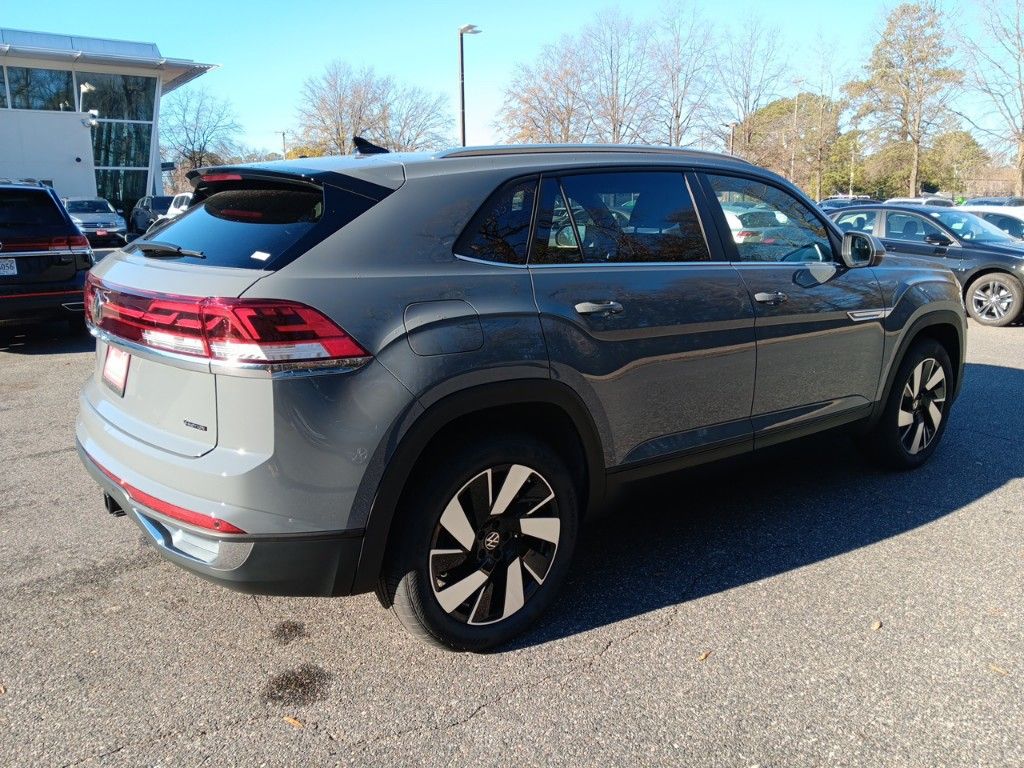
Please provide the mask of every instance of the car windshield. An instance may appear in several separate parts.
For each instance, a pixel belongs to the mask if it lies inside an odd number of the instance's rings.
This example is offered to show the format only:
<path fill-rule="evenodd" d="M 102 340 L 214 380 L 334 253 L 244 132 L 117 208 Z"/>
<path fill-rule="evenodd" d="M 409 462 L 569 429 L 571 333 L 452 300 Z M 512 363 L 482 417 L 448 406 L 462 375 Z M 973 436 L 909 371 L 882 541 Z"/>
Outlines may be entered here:
<path fill-rule="evenodd" d="M 105 199 L 94 199 L 92 200 L 71 200 L 67 202 L 66 207 L 69 213 L 83 213 L 87 214 L 94 213 L 114 213 L 113 207 Z"/>
<path fill-rule="evenodd" d="M 152 210 L 158 213 L 166 213 L 171 205 L 173 198 L 169 196 L 152 197 Z"/>
<path fill-rule="evenodd" d="M 1018 242 L 996 226 L 971 213 L 949 210 L 951 211 L 931 212 L 931 216 L 936 219 L 955 234 L 959 238 L 965 241 L 980 243 L 1014 244 Z"/>

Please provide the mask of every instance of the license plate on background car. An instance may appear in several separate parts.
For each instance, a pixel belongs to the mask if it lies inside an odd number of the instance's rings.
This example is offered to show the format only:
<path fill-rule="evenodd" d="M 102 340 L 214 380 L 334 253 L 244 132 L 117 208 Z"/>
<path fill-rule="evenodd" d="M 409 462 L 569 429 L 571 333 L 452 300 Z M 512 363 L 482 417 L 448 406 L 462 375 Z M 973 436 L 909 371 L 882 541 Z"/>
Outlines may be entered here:
<path fill-rule="evenodd" d="M 97 230 L 96 234 L 101 237 L 107 236 L 108 232 L 109 231 L 102 229 L 98 229 L 100 230 Z"/>
<path fill-rule="evenodd" d="M 0 258 L 0 276 L 12 276 L 17 275 L 17 264 L 15 259 L 11 258 Z"/>
<path fill-rule="evenodd" d="M 102 375 L 104 383 L 120 396 L 124 395 L 131 356 L 126 352 L 114 346 L 108 346 L 104 363 Z"/>

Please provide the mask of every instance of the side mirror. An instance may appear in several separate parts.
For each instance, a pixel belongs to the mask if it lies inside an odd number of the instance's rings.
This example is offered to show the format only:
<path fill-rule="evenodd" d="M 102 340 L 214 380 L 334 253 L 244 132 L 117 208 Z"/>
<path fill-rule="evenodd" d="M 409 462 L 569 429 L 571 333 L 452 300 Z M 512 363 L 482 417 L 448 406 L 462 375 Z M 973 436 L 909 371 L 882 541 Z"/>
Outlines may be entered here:
<path fill-rule="evenodd" d="M 853 231 L 844 233 L 841 250 L 841 257 L 844 264 L 849 268 L 857 268 L 877 265 L 885 251 L 884 247 L 878 239 L 866 233 Z"/>
<path fill-rule="evenodd" d="M 945 247 L 951 245 L 952 241 L 944 235 L 940 234 L 930 234 L 925 236 L 925 242 L 929 244 L 941 247 Z"/>

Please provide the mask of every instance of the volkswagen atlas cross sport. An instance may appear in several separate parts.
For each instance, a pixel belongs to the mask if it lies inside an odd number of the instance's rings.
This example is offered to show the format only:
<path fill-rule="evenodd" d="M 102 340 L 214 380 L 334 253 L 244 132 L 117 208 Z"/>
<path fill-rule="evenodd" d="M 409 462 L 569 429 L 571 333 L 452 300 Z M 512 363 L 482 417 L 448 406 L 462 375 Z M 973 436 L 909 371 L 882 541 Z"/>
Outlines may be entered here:
<path fill-rule="evenodd" d="M 565 579 L 580 525 L 622 482 L 755 449 L 829 428 L 856 425 L 874 455 L 895 468 L 917 468 L 937 449 L 962 378 L 966 322 L 959 287 L 949 270 L 917 259 L 889 256 L 869 233 L 842 232 L 799 191 L 777 176 L 733 157 L 673 149 L 602 146 L 520 146 L 303 160 L 196 171 L 190 210 L 97 264 L 88 278 L 86 308 L 97 345 L 96 372 L 83 388 L 76 438 L 83 463 L 105 492 L 108 511 L 129 514 L 165 559 L 238 591 L 284 595 L 344 595 L 374 591 L 414 635 L 451 649 L 479 650 L 505 643 L 538 618 Z M 763 210 L 774 222 L 751 237 L 730 231 L 725 209 Z"/>

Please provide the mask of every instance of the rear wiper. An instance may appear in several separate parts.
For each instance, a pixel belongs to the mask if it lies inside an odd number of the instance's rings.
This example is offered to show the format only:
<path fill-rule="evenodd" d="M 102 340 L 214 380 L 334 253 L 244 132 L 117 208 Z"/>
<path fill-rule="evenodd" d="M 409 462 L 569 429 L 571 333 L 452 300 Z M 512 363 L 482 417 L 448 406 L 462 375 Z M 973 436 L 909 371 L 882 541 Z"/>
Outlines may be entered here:
<path fill-rule="evenodd" d="M 206 258 L 204 252 L 186 249 L 173 244 L 156 241 L 148 241 L 146 242 L 138 243 L 137 248 L 147 256 L 156 257 L 183 257 Z"/>

